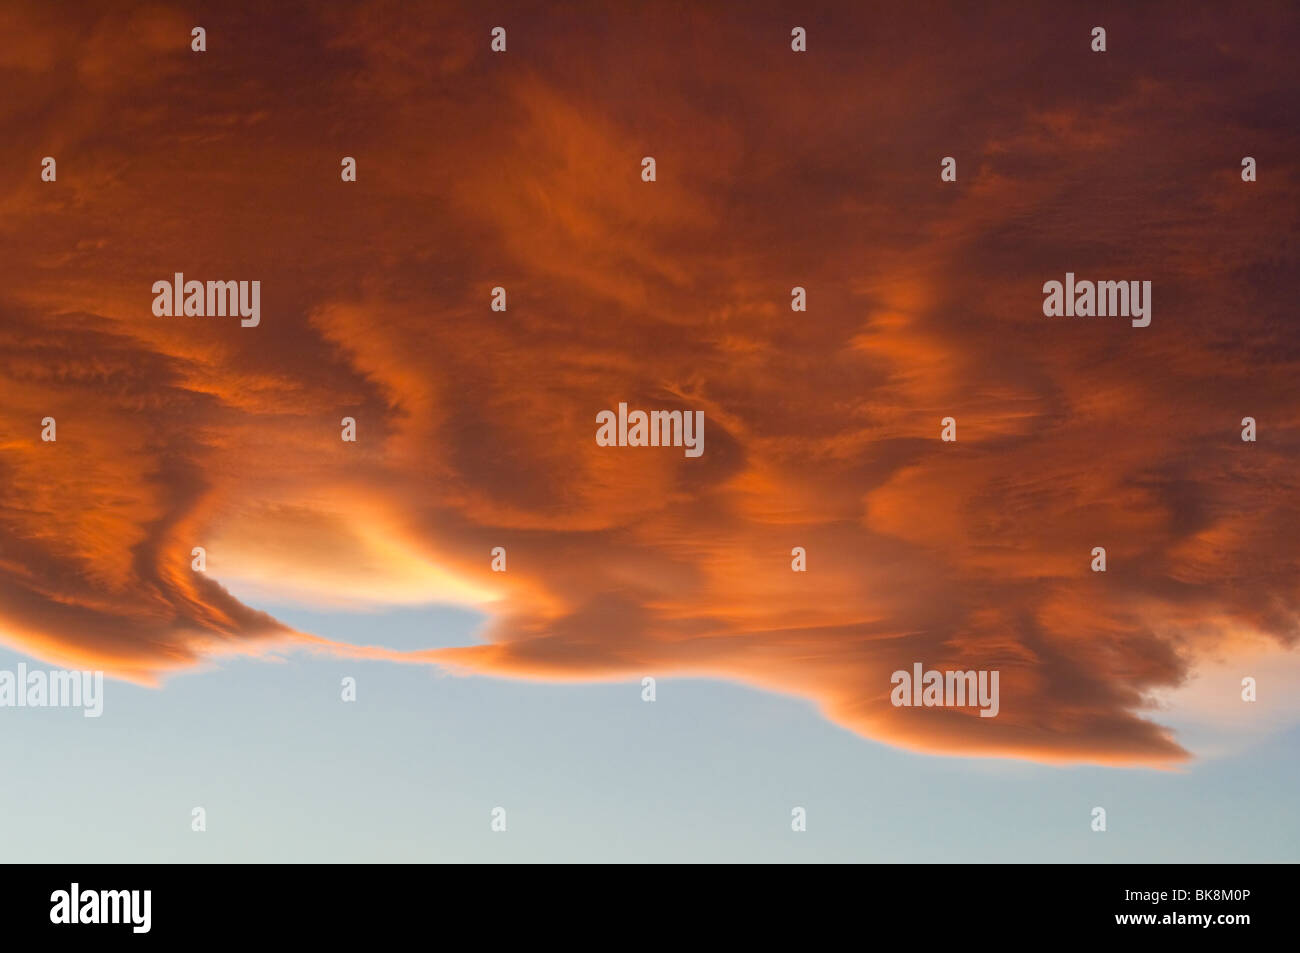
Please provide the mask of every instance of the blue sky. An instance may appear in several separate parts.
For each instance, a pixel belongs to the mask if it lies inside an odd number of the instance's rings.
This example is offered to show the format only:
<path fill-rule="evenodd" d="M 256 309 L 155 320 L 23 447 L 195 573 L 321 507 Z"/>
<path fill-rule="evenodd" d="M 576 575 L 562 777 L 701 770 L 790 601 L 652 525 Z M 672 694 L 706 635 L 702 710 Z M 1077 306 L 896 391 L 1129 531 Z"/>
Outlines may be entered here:
<path fill-rule="evenodd" d="M 444 675 L 423 667 L 350 661 L 299 652 L 280 661 L 233 659 L 169 679 L 160 690 L 108 680 L 103 717 L 86 720 L 78 710 L 0 709 L 0 754 L 8 768 L 0 781 L 0 852 L 8 861 L 59 862 L 620 861 L 1115 862 L 1294 861 L 1300 830 L 1293 805 L 1298 778 L 1295 728 L 1232 756 L 1199 761 L 1182 771 L 1046 766 L 1014 761 L 937 757 L 893 749 L 854 735 L 826 721 L 805 701 L 711 680 L 659 679 L 657 702 L 642 702 L 639 684 L 546 684 Z M 335 639 L 402 648 L 472 643 L 481 616 L 440 608 L 371 613 L 315 613 L 282 606 L 272 610 L 289 624 Z M 1109 812 L 1106 833 L 1090 831 L 1090 810 L 1098 804 Z M 358 679 L 358 700 L 344 704 L 339 683 L 348 674 Z M 490 811 L 498 805 L 507 809 L 507 832 L 490 831 Z M 793 806 L 808 809 L 807 832 L 790 831 Z M 189 830 L 194 805 L 207 809 L 207 831 Z M 4 650 L 0 666 L 11 669 L 24 657 Z"/>

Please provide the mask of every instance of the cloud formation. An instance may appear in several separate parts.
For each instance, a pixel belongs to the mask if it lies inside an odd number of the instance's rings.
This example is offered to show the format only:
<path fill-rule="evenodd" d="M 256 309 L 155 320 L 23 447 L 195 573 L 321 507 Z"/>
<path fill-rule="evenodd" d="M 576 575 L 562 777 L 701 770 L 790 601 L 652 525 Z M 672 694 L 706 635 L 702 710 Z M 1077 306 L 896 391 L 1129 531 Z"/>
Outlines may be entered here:
<path fill-rule="evenodd" d="M 321 603 L 467 601 L 493 614 L 483 646 L 374 655 L 491 675 L 559 680 L 710 674 L 808 698 L 834 720 L 870 738 L 929 752 L 1158 765 L 1188 757 L 1152 706 L 1204 666 L 1294 647 L 1300 628 L 1300 339 L 1294 328 L 1297 205 L 1296 26 L 1281 6 L 1218 14 L 1182 4 L 1105 13 L 1110 51 L 1089 51 L 1093 14 L 1012 5 L 980 17 L 928 8 L 793 15 L 787 8 L 522 7 L 507 15 L 378 2 L 356 10 L 287 5 L 255 12 L 138 6 L 131 14 L 8 10 L 0 77 L 16 105 L 0 121 L 5 146 L 0 196 L 0 638 L 36 654 L 147 681 L 213 654 L 295 646 L 351 653 L 233 599 L 222 582 Z M 1042 317 L 1042 283 L 1064 275 L 1153 281 L 1153 323 Z M 706 453 L 597 447 L 594 415 L 618 405 L 705 411 Z M 195 278 L 261 280 L 263 322 L 152 316 L 150 285 L 179 271 Z M 890 672 L 927 666 L 1001 671 L 1001 713 L 890 706 Z M 487 49 L 497 19 L 509 29 L 507 54 Z M 807 27 L 809 53 L 790 53 L 789 28 Z M 1259 182 L 1240 182 L 1241 156 L 1258 158 Z M 489 572 L 491 547 L 507 547 L 509 572 Z M 939 182 L 940 157 L 957 158 L 958 182 Z M 1089 571 L 1091 547 L 1107 547 L 1108 573 Z M 808 313 L 790 312 L 792 286 L 808 288 Z M 189 51 L 192 25 L 208 29 L 208 52 Z M 1259 420 L 1259 442 L 1240 441 L 1241 417 Z M 357 157 L 358 182 L 339 181 L 342 156 Z M 342 416 L 358 420 L 358 443 L 339 441 Z M 38 181 L 44 155 L 58 159 L 57 183 Z M 507 288 L 508 312 L 489 311 L 490 288 Z M 189 568 L 194 545 L 209 550 L 208 574 Z M 639 180 L 643 155 L 657 157 L 658 182 Z M 958 442 L 939 441 L 942 417 L 957 418 Z M 807 548 L 808 572 L 791 572 L 791 547 Z M 57 443 L 39 440 L 43 417 L 58 419 Z"/>

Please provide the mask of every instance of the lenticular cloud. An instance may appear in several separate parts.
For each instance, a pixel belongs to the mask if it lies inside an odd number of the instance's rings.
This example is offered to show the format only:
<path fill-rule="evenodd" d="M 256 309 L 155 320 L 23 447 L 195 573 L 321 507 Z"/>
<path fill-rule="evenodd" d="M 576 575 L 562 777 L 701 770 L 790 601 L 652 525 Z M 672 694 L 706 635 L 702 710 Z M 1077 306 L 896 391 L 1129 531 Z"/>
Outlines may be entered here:
<path fill-rule="evenodd" d="M 430 21 L 386 32 L 363 10 L 303 11 L 292 42 L 261 29 L 177 82 L 191 50 L 167 46 L 168 14 L 107 17 L 90 32 L 57 10 L 15 25 L 23 39 L 4 63 L 14 103 L 0 130 L 25 164 L 5 177 L 0 240 L 0 638 L 30 654 L 146 682 L 221 655 L 302 649 L 368 654 L 285 626 L 236 590 L 342 608 L 441 601 L 480 605 L 492 618 L 478 647 L 369 655 L 467 673 L 556 681 L 706 674 L 810 699 L 828 717 L 870 738 L 926 752 L 1160 766 L 1189 757 L 1154 702 L 1213 664 L 1293 649 L 1298 631 L 1300 367 L 1288 278 L 1297 273 L 1289 189 L 1299 145 L 1279 91 L 1294 87 L 1294 36 L 1256 31 L 1246 15 L 1211 38 L 1188 32 L 1143 53 L 1146 70 L 1104 71 L 1023 16 L 987 26 L 1018 37 L 1025 56 L 1011 64 L 954 23 L 936 23 L 923 44 L 896 42 L 901 25 L 858 13 L 801 60 L 755 26 L 700 12 L 690 32 L 635 11 L 594 27 L 576 12 L 533 30 L 528 63 L 501 71 L 470 22 Z M 1044 316 L 1044 284 L 1066 274 L 1146 280 L 1160 305 L 1149 324 Z M 154 282 L 177 272 L 259 285 L 258 321 L 154 310 Z M 999 673 L 996 718 L 971 707 L 890 704 L 892 673 L 925 670 Z M 598 414 L 621 406 L 688 414 L 708 425 L 701 453 L 597 440 Z M 58 180 L 41 182 L 35 157 L 58 154 Z M 1236 153 L 1271 157 L 1243 183 Z M 1110 26 L 1150 36 L 1133 10 Z M 957 155 L 959 175 L 942 181 L 940 158 Z"/>

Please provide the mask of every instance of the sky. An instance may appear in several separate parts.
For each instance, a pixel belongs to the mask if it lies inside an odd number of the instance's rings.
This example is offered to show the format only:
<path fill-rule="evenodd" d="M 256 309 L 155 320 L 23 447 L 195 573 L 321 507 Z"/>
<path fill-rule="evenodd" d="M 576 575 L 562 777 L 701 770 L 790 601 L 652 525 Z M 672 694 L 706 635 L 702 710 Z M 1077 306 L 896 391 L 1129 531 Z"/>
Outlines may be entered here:
<path fill-rule="evenodd" d="M 1284 4 L 1042 5 L 576 4 L 125 4 L 112 9 L 3 3 L 0 17 L 0 671 L 20 664 L 104 670 L 105 714 L 0 707 L 0 855 L 19 860 L 1296 861 L 1300 846 L 1293 810 L 1300 717 L 1300 336 L 1296 333 L 1297 23 Z M 618 406 L 704 412 L 705 451 L 598 446 L 595 415 Z M 891 705 L 891 673 L 913 667 L 1000 672 L 999 712 Z M 1150 280 L 1152 322 L 1044 316 L 1044 282 Z M 191 280 L 260 280 L 261 320 L 155 314 L 152 286 L 179 271 Z M 807 29 L 807 53 L 791 51 L 792 27 Z"/>

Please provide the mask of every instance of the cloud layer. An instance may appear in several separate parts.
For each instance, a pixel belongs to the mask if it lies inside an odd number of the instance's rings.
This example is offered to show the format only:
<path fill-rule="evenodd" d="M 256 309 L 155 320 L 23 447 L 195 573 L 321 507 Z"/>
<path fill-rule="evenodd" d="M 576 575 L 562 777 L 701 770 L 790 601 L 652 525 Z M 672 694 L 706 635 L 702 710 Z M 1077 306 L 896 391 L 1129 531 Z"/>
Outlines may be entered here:
<path fill-rule="evenodd" d="M 465 601 L 493 613 L 484 646 L 381 656 L 494 675 L 561 680 L 701 673 L 811 698 L 833 720 L 876 740 L 932 752 L 1159 765 L 1187 757 L 1152 705 L 1204 666 L 1293 647 L 1300 629 L 1300 335 L 1296 334 L 1297 28 L 1279 4 L 1226 16 L 1182 5 L 1101 14 L 1009 6 L 981 17 L 920 4 L 903 12 L 795 14 L 780 6 L 518 9 L 507 15 L 383 2 L 354 10 L 285 5 L 255 14 L 139 5 L 131 14 L 6 10 L 0 80 L 11 94 L 0 163 L 0 637 L 33 653 L 147 681 L 216 653 L 292 645 L 347 652 L 232 598 L 222 582 L 325 604 Z M 1001 670 L 1001 713 L 891 707 L 889 674 L 918 660 L 928 667 Z M 1152 280 L 1153 323 L 1043 317 L 1041 285 L 1070 271 L 1083 278 Z M 706 453 L 597 447 L 594 415 L 618 405 L 705 411 Z M 262 320 L 153 317 L 151 283 L 179 271 L 194 279 L 262 281 Z M 1088 50 L 1093 20 L 1108 28 L 1108 53 Z M 808 28 L 808 54 L 789 51 L 790 26 Z M 494 25 L 508 28 L 508 53 L 488 52 Z M 489 572 L 491 547 L 507 547 L 508 573 Z M 940 157 L 957 158 L 958 182 L 939 182 Z M 1243 155 L 1259 160 L 1259 182 L 1239 180 Z M 1259 442 L 1240 441 L 1241 417 L 1259 420 Z M 1090 572 L 1091 547 L 1107 547 L 1108 572 Z M 507 288 L 508 312 L 488 310 L 491 287 Z M 44 155 L 58 159 L 57 183 L 38 181 Z M 343 155 L 357 157 L 358 182 L 339 181 Z M 789 310 L 794 285 L 808 288 L 808 313 Z M 338 439 L 343 415 L 357 419 L 358 443 Z M 189 51 L 193 25 L 207 28 L 208 52 Z M 938 440 L 944 416 L 957 418 L 958 442 Z M 210 553 L 206 576 L 189 568 L 197 545 Z M 808 550 L 808 572 L 790 571 L 793 546 Z M 644 155 L 657 158 L 658 182 L 640 181 Z M 57 443 L 39 440 L 45 416 L 57 418 Z"/>

